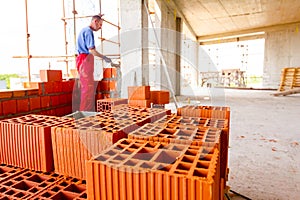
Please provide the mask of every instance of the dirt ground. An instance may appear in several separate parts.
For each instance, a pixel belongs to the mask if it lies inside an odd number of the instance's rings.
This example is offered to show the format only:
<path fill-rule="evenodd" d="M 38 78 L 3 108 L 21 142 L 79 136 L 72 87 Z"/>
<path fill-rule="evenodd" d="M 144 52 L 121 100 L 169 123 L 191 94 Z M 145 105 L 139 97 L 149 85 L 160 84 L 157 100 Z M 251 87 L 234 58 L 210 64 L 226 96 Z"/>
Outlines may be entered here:
<path fill-rule="evenodd" d="M 230 134 L 229 153 L 229 180 L 227 184 L 232 190 L 251 199 L 258 200 L 293 200 L 300 199 L 300 94 L 295 94 L 288 96 L 283 96 L 277 97 L 270 95 L 277 91 L 271 90 L 251 90 L 221 89 L 224 91 L 218 100 L 213 102 L 204 97 L 198 97 L 193 100 L 181 96 L 181 101 L 191 104 L 194 102 L 206 105 L 212 105 L 229 106 L 231 110 Z M 232 200 L 242 199 L 246 199 L 232 194 L 230 196 Z"/>

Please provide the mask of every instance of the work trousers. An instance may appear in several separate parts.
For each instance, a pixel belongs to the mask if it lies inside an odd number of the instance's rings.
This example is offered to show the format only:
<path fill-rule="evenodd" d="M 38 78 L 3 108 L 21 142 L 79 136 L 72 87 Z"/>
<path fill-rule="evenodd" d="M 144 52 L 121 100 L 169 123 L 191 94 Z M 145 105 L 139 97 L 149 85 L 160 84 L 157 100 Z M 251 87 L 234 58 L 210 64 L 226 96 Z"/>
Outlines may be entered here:
<path fill-rule="evenodd" d="M 94 56 L 91 54 L 79 54 L 76 58 L 76 64 L 79 76 L 81 93 L 80 98 L 80 106 L 79 110 L 82 111 L 95 111 L 95 95 L 94 74 Z"/>

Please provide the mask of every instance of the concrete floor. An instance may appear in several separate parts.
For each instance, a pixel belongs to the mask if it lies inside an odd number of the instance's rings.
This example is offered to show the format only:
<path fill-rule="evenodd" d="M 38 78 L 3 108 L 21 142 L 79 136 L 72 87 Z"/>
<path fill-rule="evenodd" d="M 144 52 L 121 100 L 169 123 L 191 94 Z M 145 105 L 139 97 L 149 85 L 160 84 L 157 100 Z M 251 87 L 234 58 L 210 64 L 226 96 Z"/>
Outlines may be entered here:
<path fill-rule="evenodd" d="M 271 95 L 277 91 L 253 90 L 219 89 L 218 95 L 209 99 L 204 96 L 190 97 L 179 97 L 181 104 L 188 104 L 199 103 L 202 105 L 223 105 L 231 107 L 231 117 L 229 153 L 229 180 L 227 184 L 230 189 L 251 199 L 260 200 L 275 200 L 300 199 L 300 98 L 300 94 L 296 94 L 288 96 L 275 97 Z M 245 199 L 235 195 L 231 194 L 231 199 Z"/>

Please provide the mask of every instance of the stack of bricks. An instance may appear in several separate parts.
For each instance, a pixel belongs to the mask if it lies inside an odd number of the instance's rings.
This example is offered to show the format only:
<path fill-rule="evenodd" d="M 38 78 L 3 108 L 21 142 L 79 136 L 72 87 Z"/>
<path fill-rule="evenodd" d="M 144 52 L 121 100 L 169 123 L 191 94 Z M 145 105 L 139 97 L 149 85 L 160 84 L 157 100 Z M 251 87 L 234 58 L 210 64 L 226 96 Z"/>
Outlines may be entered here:
<path fill-rule="evenodd" d="M 2 120 L 0 122 L 0 142 L 1 146 L 0 159 L 1 163 L 4 163 L 10 165 L 34 170 L 48 172 L 54 170 L 52 149 L 51 140 L 51 127 L 73 120 L 68 118 L 40 115 L 35 115 L 31 114 L 24 116 Z"/>
<path fill-rule="evenodd" d="M 154 123 L 151 124 L 149 123 L 142 127 L 128 134 L 128 139 L 133 139 L 158 142 L 163 142 L 194 145 L 198 146 L 204 143 L 212 143 L 217 144 L 217 143 L 221 145 L 221 140 L 220 135 L 221 137 L 222 130 L 218 128 L 208 127 L 201 127 L 189 125 L 176 125 L 174 126 L 166 124 Z"/>
<path fill-rule="evenodd" d="M 96 109 L 97 112 L 110 112 L 113 108 L 115 106 L 122 104 L 127 104 L 128 102 L 128 100 L 123 98 L 108 98 L 106 99 L 99 99 L 97 100 Z"/>
<path fill-rule="evenodd" d="M 111 112 L 104 112 L 78 119 L 71 122 L 62 124 L 59 126 L 52 127 L 51 133 L 52 137 L 52 142 L 55 172 L 65 175 L 81 179 L 86 179 L 86 169 L 85 162 L 103 151 L 121 139 L 127 137 L 127 134 L 133 131 L 147 123 L 153 122 L 166 115 L 170 114 L 170 110 L 166 110 L 149 108 L 145 108 L 131 107 L 125 104 L 120 104 L 122 105 L 114 106 Z"/>
<path fill-rule="evenodd" d="M 199 118 L 201 117 L 187 117 L 175 115 L 169 115 L 171 116 L 166 116 L 162 118 L 156 122 L 164 125 L 170 128 L 177 127 L 178 125 L 191 126 L 189 125 L 200 127 L 213 128 L 217 128 L 222 130 L 221 139 L 220 137 L 221 144 L 220 146 L 222 147 L 220 151 L 221 159 L 220 158 L 221 166 L 221 178 L 223 178 L 225 182 L 227 179 L 227 173 L 228 157 L 229 135 L 229 130 L 230 126 L 229 123 L 229 119 L 203 118 L 205 117 Z"/>
<path fill-rule="evenodd" d="M 128 103 L 130 106 L 134 106 L 141 107 L 150 108 L 151 106 L 151 101 L 150 86 L 128 86 Z"/>
<path fill-rule="evenodd" d="M 37 82 L 33 85 L 29 83 L 24 85 L 30 86 L 31 85 L 37 88 L 29 88 L 17 90 L 6 90 L 0 91 L 0 119 L 4 119 L 9 118 L 16 117 L 28 114 L 39 114 L 46 115 L 63 116 L 72 113 L 72 95 L 74 80 L 64 81 L 58 78 L 51 73 L 41 73 L 42 74 L 50 75 L 45 77 L 41 75 L 43 81 L 48 81 L 46 82 Z"/>
<path fill-rule="evenodd" d="M 95 83 L 97 84 L 96 89 L 96 101 L 100 99 L 113 98 L 118 98 L 119 96 L 117 89 L 117 78 L 118 80 L 117 73 L 117 69 L 113 67 L 109 68 L 104 68 L 103 71 L 103 79 L 100 81 Z"/>
<path fill-rule="evenodd" d="M 52 115 L 61 116 L 69 114 L 72 112 L 72 96 L 74 85 L 74 80 L 67 81 L 63 81 L 62 76 L 62 71 L 60 70 L 40 70 L 40 78 L 42 83 L 39 83 L 39 93 L 41 96 L 41 107 L 51 107 L 54 109 L 50 109 L 42 112 L 39 114 Z"/>
<path fill-rule="evenodd" d="M 87 179 L 88 197 L 91 199 L 112 199 L 120 195 L 126 196 L 128 199 L 133 195 L 138 195 L 142 198 L 164 198 L 172 196 L 181 199 L 223 199 L 227 176 L 228 152 L 229 126 L 229 119 L 223 119 L 230 116 L 230 113 L 224 114 L 223 118 L 218 118 L 210 112 L 202 112 L 207 117 L 190 117 L 180 116 L 173 114 L 162 116 L 154 122 L 145 124 L 139 128 L 131 131 L 128 135 L 128 139 L 123 139 L 116 143 L 111 147 L 87 162 Z M 103 187 L 105 179 L 110 181 Z M 115 189 L 110 188 L 110 185 L 117 185 Z M 185 177 L 184 182 L 181 178 L 181 175 Z M 218 117 L 223 115 L 219 112 L 217 116 Z M 200 148 L 202 152 L 197 152 Z M 198 184 L 197 180 L 202 180 Z M 214 110 L 220 110 L 218 107 Z M 121 189 L 123 186 L 126 190 Z"/>
<path fill-rule="evenodd" d="M 192 117 L 199 117 L 210 118 L 225 119 L 230 120 L 230 109 L 229 107 L 215 106 L 193 106 L 187 105 L 177 109 L 177 115 L 181 116 Z"/>
<path fill-rule="evenodd" d="M 155 91 L 150 91 L 151 101 L 153 109 L 154 108 L 165 108 L 165 104 L 168 104 L 170 102 L 169 95 L 170 97 L 169 91 L 165 90 L 153 90 Z"/>
<path fill-rule="evenodd" d="M 87 162 L 87 194 L 89 199 L 117 199 L 121 196 L 127 199 L 132 199 L 136 197 L 143 199 L 208 199 L 219 200 L 220 195 L 219 190 L 220 185 L 219 178 L 219 154 L 218 149 L 208 143 L 201 146 L 184 145 L 161 142 L 155 142 L 127 139 L 122 139 L 111 147 Z"/>
<path fill-rule="evenodd" d="M 68 177 L 67 179 L 61 175 L 56 174 L 52 172 L 50 173 L 39 172 L 26 169 L 18 168 L 7 165 L 0 165 L 1 173 L 3 169 L 4 170 L 3 174 L 9 174 L 4 178 L 0 178 L 0 199 L 31 199 L 36 200 L 45 199 L 76 199 L 78 200 L 87 199 L 86 188 L 86 183 L 77 179 Z"/>
<path fill-rule="evenodd" d="M 124 133 L 121 128 L 111 127 L 112 125 L 105 124 L 104 120 L 97 122 L 97 118 L 93 121 L 90 119 L 82 118 L 71 123 L 61 125 L 61 126 L 52 127 L 52 142 L 54 162 L 54 168 L 56 173 L 81 179 L 85 179 L 86 177 L 85 162 L 93 156 L 99 154 L 103 150 L 107 148 L 120 139 L 126 137 Z"/>
<path fill-rule="evenodd" d="M 27 169 L 25 169 L 18 167 L 12 166 L 10 165 L 0 164 L 0 182 L 2 182 L 6 180 L 10 179 L 20 173 L 21 173 L 26 170 Z"/>

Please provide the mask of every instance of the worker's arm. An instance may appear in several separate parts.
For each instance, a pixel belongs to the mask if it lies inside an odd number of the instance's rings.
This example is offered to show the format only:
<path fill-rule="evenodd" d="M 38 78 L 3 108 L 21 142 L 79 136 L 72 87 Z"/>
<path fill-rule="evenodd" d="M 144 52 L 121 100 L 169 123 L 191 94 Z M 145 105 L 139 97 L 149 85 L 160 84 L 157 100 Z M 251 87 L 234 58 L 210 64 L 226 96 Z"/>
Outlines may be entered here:
<path fill-rule="evenodd" d="M 93 49 L 89 49 L 89 51 L 92 55 L 102 58 L 104 60 L 106 60 L 104 61 L 108 63 L 112 62 L 111 59 L 98 52 L 94 47 Z"/>

